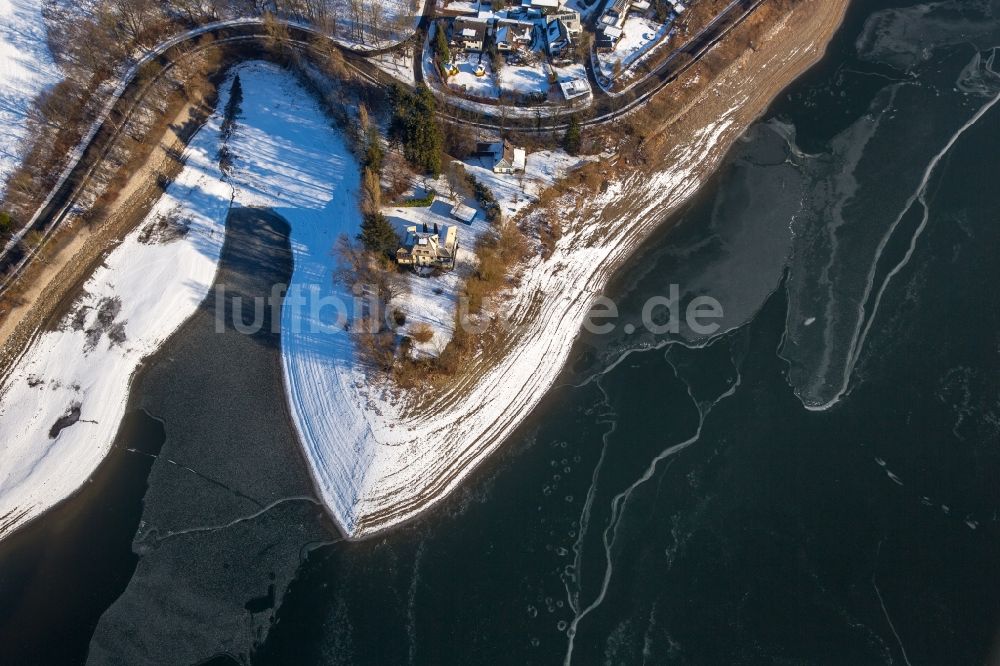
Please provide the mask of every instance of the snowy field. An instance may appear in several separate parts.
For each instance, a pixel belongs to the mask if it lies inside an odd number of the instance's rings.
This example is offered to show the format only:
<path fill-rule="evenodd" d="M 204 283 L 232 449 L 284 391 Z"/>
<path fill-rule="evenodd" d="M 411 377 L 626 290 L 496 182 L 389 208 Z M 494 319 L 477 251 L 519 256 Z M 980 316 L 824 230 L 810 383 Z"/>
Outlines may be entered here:
<path fill-rule="evenodd" d="M 615 67 L 620 64 L 621 74 L 647 56 L 652 50 L 669 32 L 670 24 L 661 24 L 641 16 L 630 14 L 623 25 L 623 36 L 614 50 L 609 53 L 598 53 L 598 60 L 602 73 L 610 79 L 614 78 Z"/>
<path fill-rule="evenodd" d="M 336 40 L 347 47 L 363 51 L 384 49 L 398 44 L 411 36 L 415 30 L 423 10 L 424 2 L 433 2 L 433 0 L 332 0 L 330 10 L 337 23 L 337 35 Z"/>
<path fill-rule="evenodd" d="M 195 310 L 211 285 L 224 237 L 224 222 L 233 190 L 221 178 L 216 159 L 219 146 L 220 123 L 217 115 L 197 134 L 186 152 L 187 165 L 151 212 L 146 221 L 117 247 L 84 286 L 84 292 L 55 331 L 39 335 L 0 386 L 0 531 L 31 518 L 72 493 L 83 484 L 109 450 L 125 409 L 130 380 L 143 358 L 154 352 Z M 182 238 L 164 243 L 143 243 L 142 230 L 160 220 L 178 220 L 188 227 Z M 62 417 L 67 417 L 60 431 L 57 425 Z"/>
<path fill-rule="evenodd" d="M 517 96 L 529 96 L 536 92 L 546 98 L 550 85 L 543 64 L 540 62 L 534 65 L 505 65 L 500 74 L 501 88 L 504 92 Z"/>
<path fill-rule="evenodd" d="M 25 117 L 32 100 L 42 91 L 62 78 L 61 73 L 53 61 L 47 42 L 47 34 L 41 11 L 43 0 L 0 0 L 0 197 L 2 197 L 7 180 L 20 161 L 21 150 L 26 137 Z"/>
<path fill-rule="evenodd" d="M 370 56 L 369 61 L 376 65 L 379 69 L 396 79 L 405 83 L 415 86 L 414 67 L 413 57 L 409 49 L 404 52 L 397 50 L 391 52 Z"/>

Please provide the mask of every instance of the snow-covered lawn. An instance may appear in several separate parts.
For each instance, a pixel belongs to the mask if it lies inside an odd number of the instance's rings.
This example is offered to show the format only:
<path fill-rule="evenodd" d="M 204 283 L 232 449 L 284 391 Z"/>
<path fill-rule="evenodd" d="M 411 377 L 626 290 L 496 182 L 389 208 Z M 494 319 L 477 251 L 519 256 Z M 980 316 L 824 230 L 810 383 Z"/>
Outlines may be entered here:
<path fill-rule="evenodd" d="M 517 96 L 529 96 L 535 93 L 547 97 L 550 84 L 544 67 L 540 62 L 534 65 L 505 65 L 500 72 L 501 89 L 506 93 L 510 93 Z"/>
<path fill-rule="evenodd" d="M 42 91 L 62 78 L 61 73 L 53 61 L 47 42 L 47 33 L 41 11 L 44 0 L 0 0 L 0 197 L 2 197 L 7 179 L 19 163 L 23 144 L 26 138 L 25 116 L 32 100 Z"/>
<path fill-rule="evenodd" d="M 505 218 L 509 218 L 536 200 L 541 191 L 554 183 L 574 168 L 593 158 L 570 156 L 561 149 L 554 151 L 546 150 L 527 154 L 525 173 L 497 174 L 492 171 L 493 160 L 489 158 L 471 158 L 466 161 L 466 170 L 490 188 L 499 202 Z"/>
<path fill-rule="evenodd" d="M 481 98 L 494 99 L 499 96 L 500 91 L 496 83 L 488 56 L 475 53 L 456 54 L 454 65 L 458 68 L 458 73 L 448 78 L 448 83 L 450 87 L 460 90 L 470 95 Z M 481 76 L 476 75 L 477 68 L 481 66 L 485 73 Z"/>
<path fill-rule="evenodd" d="M 463 12 L 472 15 L 476 14 L 480 9 L 480 2 L 477 0 L 437 0 L 436 5 L 439 12 L 443 10 L 452 13 L 453 16 Z"/>
<path fill-rule="evenodd" d="M 670 24 L 661 24 L 641 16 L 630 14 L 623 25 L 623 35 L 613 52 L 598 54 L 598 61 L 603 74 L 609 78 L 614 78 L 615 67 L 620 63 L 621 74 L 645 57 L 669 32 Z"/>

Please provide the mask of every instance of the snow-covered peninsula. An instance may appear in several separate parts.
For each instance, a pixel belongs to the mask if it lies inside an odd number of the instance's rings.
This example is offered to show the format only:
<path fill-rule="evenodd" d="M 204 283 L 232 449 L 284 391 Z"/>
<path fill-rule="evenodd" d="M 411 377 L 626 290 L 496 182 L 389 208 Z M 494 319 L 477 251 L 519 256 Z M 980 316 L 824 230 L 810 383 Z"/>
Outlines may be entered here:
<path fill-rule="evenodd" d="M 571 190 L 531 216 L 559 216 L 563 233 L 550 257 L 535 256 L 518 269 L 519 283 L 495 304 L 495 312 L 512 318 L 512 333 L 500 358 L 480 355 L 447 390 L 432 396 L 399 395 L 387 387 L 371 386 L 357 367 L 330 353 L 284 337 L 283 352 L 290 403 L 319 488 L 328 507 L 349 537 L 365 537 L 412 518 L 443 498 L 496 449 L 540 401 L 560 373 L 592 303 L 615 270 L 667 215 L 690 198 L 754 117 L 766 106 L 783 80 L 817 58 L 823 42 L 807 42 L 791 49 L 774 49 L 746 55 L 731 66 L 699 100 L 679 115 L 668 137 L 658 143 L 665 149 L 653 171 L 631 170 L 609 182 L 600 194 Z M 314 241 L 293 228 L 294 245 L 305 247 Z M 319 267 L 304 269 L 297 255 L 295 273 L 314 274 Z M 757 87 L 748 87 L 747 80 L 764 72 Z M 838 7 L 824 19 L 839 15 Z"/>
<path fill-rule="evenodd" d="M 699 101 L 676 116 L 655 167 L 621 170 L 597 193 L 571 188 L 533 215 L 559 215 L 563 232 L 550 256 L 533 256 L 517 269 L 520 281 L 493 303 L 516 323 L 500 354 L 472 358 L 470 368 L 436 394 L 404 390 L 374 378 L 358 361 L 353 339 L 334 303 L 350 303 L 350 294 L 337 276 L 337 259 L 332 251 L 340 235 L 354 236 L 358 228 L 359 167 L 344 138 L 331 124 L 317 101 L 286 70 L 259 61 L 236 66 L 222 88 L 218 108 L 224 110 L 234 75 L 241 77 L 244 102 L 233 131 L 226 132 L 218 110 L 188 145 L 186 166 L 138 228 L 109 253 L 55 329 L 39 332 L 0 384 L 0 536 L 66 498 L 83 485 L 109 451 L 128 403 L 130 382 L 141 365 L 208 297 L 224 239 L 227 214 L 233 205 L 269 208 L 289 222 L 294 268 L 281 317 L 281 348 L 285 398 L 318 492 L 342 530 L 351 538 L 366 537 L 413 517 L 446 496 L 520 424 L 556 380 L 588 310 L 614 270 L 669 213 L 689 198 L 745 127 L 778 91 L 773 88 L 816 59 L 817 45 L 805 43 L 794 49 L 771 49 L 745 55 L 720 75 Z M 746 78 L 766 70 L 772 83 L 750 90 Z M 498 194 L 502 206 L 524 205 Z M 222 147 L 228 158 L 219 166 Z"/>

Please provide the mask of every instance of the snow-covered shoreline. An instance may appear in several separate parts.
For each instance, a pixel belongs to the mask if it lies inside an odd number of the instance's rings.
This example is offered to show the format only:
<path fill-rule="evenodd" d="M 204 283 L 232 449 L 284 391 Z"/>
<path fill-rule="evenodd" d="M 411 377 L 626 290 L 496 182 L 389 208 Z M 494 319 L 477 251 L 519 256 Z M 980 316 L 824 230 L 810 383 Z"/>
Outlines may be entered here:
<path fill-rule="evenodd" d="M 309 457 L 324 461 L 316 482 L 339 524 L 350 538 L 366 537 L 413 518 L 449 494 L 519 426 L 552 386 L 564 365 L 591 304 L 618 265 L 669 213 L 691 197 L 701 183 L 705 161 L 735 136 L 737 108 L 696 134 L 672 162 L 675 166 L 651 177 L 636 174 L 613 184 L 588 203 L 586 219 L 575 209 L 567 207 L 567 216 L 576 215 L 548 261 L 537 257 L 519 271 L 522 283 L 503 307 L 506 314 L 513 314 L 518 333 L 500 361 L 488 365 L 482 373 L 436 397 L 415 414 L 410 406 L 386 397 L 375 388 L 365 392 L 369 408 L 349 415 L 354 427 L 341 437 L 328 427 L 321 438 L 308 431 L 302 437 L 316 448 Z M 323 410 L 315 409 L 312 416 L 322 418 Z"/>
<path fill-rule="evenodd" d="M 585 219 L 574 220 L 549 260 L 534 259 L 523 271 L 522 284 L 506 307 L 534 315 L 521 321 L 523 332 L 504 358 L 467 384 L 434 397 L 426 411 L 416 413 L 411 396 L 400 397 L 385 386 L 374 386 L 356 362 L 350 334 L 333 324 L 338 312 L 312 307 L 327 298 L 349 299 L 333 276 L 336 262 L 330 251 L 339 235 L 357 230 L 358 167 L 339 132 L 332 130 L 318 105 L 287 73 L 270 64 L 252 63 L 238 67 L 244 90 L 243 113 L 228 144 L 234 164 L 226 179 L 218 169 L 222 120 L 216 112 L 188 147 L 186 167 L 144 222 L 117 247 L 89 280 L 82 295 L 56 331 L 40 333 L 9 374 L 0 390 L 0 527 L 6 533 L 76 492 L 108 453 L 125 410 L 134 373 L 199 306 L 211 288 L 225 235 L 225 220 L 231 205 L 268 207 L 289 221 L 294 262 L 290 291 L 302 295 L 301 303 L 287 300 L 282 310 L 282 361 L 289 409 L 320 495 L 346 535 L 364 537 L 413 517 L 446 495 L 522 421 L 550 387 L 564 363 L 597 287 L 640 237 L 697 188 L 699 165 L 729 124 L 724 118 L 689 145 L 685 164 L 651 180 L 637 176 L 608 188 L 594 203 L 590 212 L 604 216 L 628 191 L 654 193 L 640 215 L 628 210 L 629 225 L 607 225 L 610 235 Z M 151 243 L 141 241 L 155 221 L 189 221 L 182 237 Z M 224 109 L 228 84 L 219 106 Z"/>
<path fill-rule="evenodd" d="M 0 385 L 0 535 L 28 521 L 75 492 L 109 452 L 126 409 L 131 381 L 144 358 L 155 352 L 171 334 L 184 323 L 204 299 L 213 280 L 224 237 L 224 226 L 231 199 L 231 189 L 221 178 L 216 158 L 221 124 L 217 113 L 194 138 L 185 152 L 186 166 L 153 208 L 145 221 L 116 247 L 83 286 L 83 292 L 54 330 L 39 332 Z M 188 228 L 182 237 L 168 242 L 151 242 L 142 232 L 158 220 L 184 220 Z"/>
<path fill-rule="evenodd" d="M 466 374 L 444 392 L 414 404 L 399 404 L 382 396 L 376 388 L 362 389 L 370 408 L 356 418 L 371 418 L 375 427 L 360 427 L 339 441 L 328 440 L 318 460 L 337 469 L 316 478 L 324 500 L 349 538 L 366 538 L 416 517 L 446 497 L 522 423 L 556 381 L 569 356 L 593 300 L 601 293 L 613 273 L 665 219 L 690 199 L 723 158 L 729 147 L 784 86 L 823 52 L 812 42 L 803 41 L 792 48 L 774 48 L 743 57 L 713 82 L 702 97 L 682 112 L 661 143 L 668 145 L 657 158 L 659 171 L 632 170 L 609 183 L 599 195 L 567 192 L 545 210 L 529 212 L 541 218 L 559 213 L 563 234 L 548 260 L 536 257 L 517 269 L 519 284 L 500 305 L 503 314 L 512 317 L 516 332 L 500 358 L 476 358 Z M 787 34 L 784 20 L 771 34 Z M 352 470 L 360 455 L 364 461 Z M 841 17 L 843 8 L 831 12 Z M 822 24 L 825 31 L 837 26 Z"/>
<path fill-rule="evenodd" d="M 216 111 L 187 147 L 184 168 L 141 224 L 110 252 L 54 331 L 40 331 L 0 384 L 0 535 L 6 534 L 73 494 L 90 476 L 110 450 L 126 408 L 135 372 L 204 302 L 213 283 L 226 232 L 226 219 L 231 206 L 270 207 L 297 227 L 327 228 L 331 219 L 356 227 L 357 166 L 340 134 L 332 129 L 321 109 L 290 73 L 267 63 L 247 63 L 233 70 L 241 75 L 244 93 L 243 112 L 228 142 L 223 139 L 221 111 Z M 225 144 L 232 158 L 232 168 L 224 175 L 219 166 L 220 149 Z M 231 79 L 221 88 L 218 109 L 225 109 Z M 330 245 L 321 251 L 328 260 Z"/>

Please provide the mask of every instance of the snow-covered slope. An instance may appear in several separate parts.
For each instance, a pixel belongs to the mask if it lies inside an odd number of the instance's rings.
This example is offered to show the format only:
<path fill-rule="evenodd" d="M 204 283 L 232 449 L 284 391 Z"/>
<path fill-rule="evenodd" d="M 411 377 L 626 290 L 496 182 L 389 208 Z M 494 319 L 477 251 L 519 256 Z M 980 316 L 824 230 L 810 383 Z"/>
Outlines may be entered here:
<path fill-rule="evenodd" d="M 0 197 L 2 197 L 6 181 L 19 162 L 21 147 L 26 136 L 25 115 L 32 100 L 44 89 L 60 80 L 62 74 L 54 63 L 48 47 L 46 29 L 41 12 L 43 0 L 0 0 Z"/>

